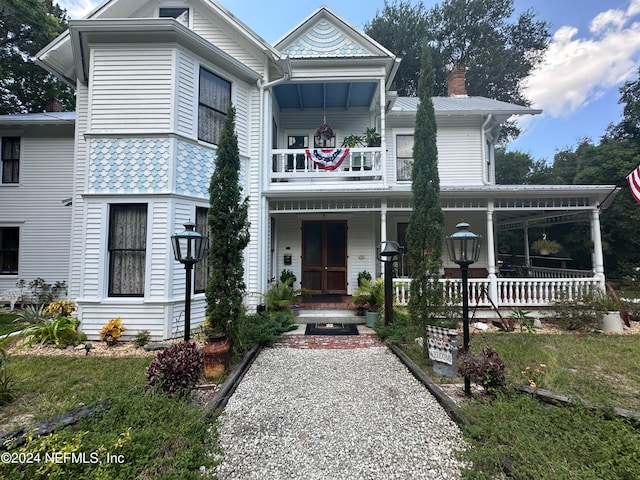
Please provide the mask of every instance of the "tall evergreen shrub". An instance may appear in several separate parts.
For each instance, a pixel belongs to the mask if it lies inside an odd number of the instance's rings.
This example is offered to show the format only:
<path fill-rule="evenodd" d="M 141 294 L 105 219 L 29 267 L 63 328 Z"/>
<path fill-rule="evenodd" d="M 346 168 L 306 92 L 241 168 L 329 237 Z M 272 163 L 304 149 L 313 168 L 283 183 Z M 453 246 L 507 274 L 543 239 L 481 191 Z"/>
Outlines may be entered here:
<path fill-rule="evenodd" d="M 219 141 L 214 173 L 212 175 L 209 188 L 210 204 L 208 215 L 209 234 L 210 238 L 209 261 L 210 275 L 206 289 L 207 313 L 212 330 L 224 333 L 233 341 L 239 320 L 244 313 L 243 304 L 243 295 L 246 288 L 244 278 L 243 252 L 249 242 L 248 199 L 241 197 L 242 189 L 239 183 L 240 162 L 237 138 L 235 131 L 235 109 L 232 105 L 228 111 L 224 126 Z"/>
<path fill-rule="evenodd" d="M 411 265 L 412 279 L 410 289 L 409 311 L 414 322 L 423 325 L 439 314 L 443 303 L 443 293 L 439 280 L 442 263 L 442 249 L 444 222 L 444 214 L 440 206 L 439 193 L 438 153 L 436 142 L 437 129 L 432 98 L 434 75 L 430 47 L 424 41 L 421 60 L 421 71 L 418 88 L 419 104 L 416 116 L 414 139 L 412 178 L 412 190 L 413 208 L 408 225 L 406 234 L 409 260 Z"/>

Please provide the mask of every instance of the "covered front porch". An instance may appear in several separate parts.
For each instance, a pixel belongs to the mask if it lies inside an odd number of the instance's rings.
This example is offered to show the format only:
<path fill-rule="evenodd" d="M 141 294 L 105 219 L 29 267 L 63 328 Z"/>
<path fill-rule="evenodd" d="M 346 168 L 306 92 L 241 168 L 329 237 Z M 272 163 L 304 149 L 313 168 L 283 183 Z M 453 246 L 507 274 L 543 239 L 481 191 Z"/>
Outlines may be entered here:
<path fill-rule="evenodd" d="M 463 220 L 469 223 L 472 231 L 484 238 L 480 260 L 470 268 L 469 305 L 477 309 L 479 316 L 488 316 L 492 310 L 537 309 L 548 307 L 559 297 L 572 298 L 596 289 L 604 290 L 605 279 L 599 216 L 602 202 L 611 191 L 609 186 L 521 187 L 493 186 L 489 187 L 457 188 L 442 187 L 441 204 L 445 214 L 445 236 L 456 232 L 455 225 Z M 406 240 L 404 236 L 412 208 L 409 192 L 387 191 L 379 195 L 338 192 L 327 193 L 321 200 L 311 192 L 290 191 L 287 196 L 275 194 L 269 201 L 269 214 L 271 218 L 271 254 L 269 279 L 277 281 L 283 269 L 294 271 L 298 281 L 296 285 L 318 294 L 331 293 L 349 296 L 356 291 L 359 271 L 368 271 L 374 278 L 383 276 L 383 267 L 378 258 L 378 247 L 384 239 L 399 242 L 401 253 L 393 278 L 394 301 L 397 306 L 406 306 L 409 300 L 410 270 L 405 251 Z M 532 237 L 545 225 L 560 222 L 582 223 L 591 231 L 590 244 L 591 268 L 572 268 L 572 257 L 539 255 L 531 250 Z M 499 247 L 506 232 L 515 228 L 522 229 L 524 254 L 518 256 L 520 265 L 513 266 L 506 263 Z M 454 303 L 461 301 L 460 267 L 444 258 L 442 276 L 447 297 Z M 310 266 L 310 258 L 316 259 L 319 264 Z"/>

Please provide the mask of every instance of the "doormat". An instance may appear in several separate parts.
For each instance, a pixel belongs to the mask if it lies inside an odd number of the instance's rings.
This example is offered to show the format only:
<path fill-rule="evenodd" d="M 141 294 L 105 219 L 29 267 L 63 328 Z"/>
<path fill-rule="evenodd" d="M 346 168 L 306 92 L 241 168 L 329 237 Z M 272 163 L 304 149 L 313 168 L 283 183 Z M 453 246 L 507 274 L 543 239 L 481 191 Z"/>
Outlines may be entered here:
<path fill-rule="evenodd" d="M 342 303 L 342 295 L 338 294 L 320 294 L 318 295 L 312 295 L 303 299 L 303 303 Z"/>
<path fill-rule="evenodd" d="M 358 335 L 357 325 L 349 323 L 345 324 L 341 323 L 315 323 L 306 325 L 305 335 Z"/>

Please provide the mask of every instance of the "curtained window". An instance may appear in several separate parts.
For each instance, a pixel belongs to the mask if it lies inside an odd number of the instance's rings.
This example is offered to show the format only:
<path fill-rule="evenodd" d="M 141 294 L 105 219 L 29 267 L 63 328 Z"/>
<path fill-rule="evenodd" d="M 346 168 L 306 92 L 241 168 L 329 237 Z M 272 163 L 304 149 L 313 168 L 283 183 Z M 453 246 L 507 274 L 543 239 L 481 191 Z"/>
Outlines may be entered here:
<path fill-rule="evenodd" d="M 108 247 L 109 259 L 109 296 L 144 296 L 147 234 L 147 204 L 111 204 L 110 209 Z"/>
<path fill-rule="evenodd" d="M 226 118 L 227 112 L 231 104 L 231 83 L 226 80 L 203 68 L 200 68 L 199 83 L 198 129 L 198 139 L 208 143 L 217 144 Z"/>
<path fill-rule="evenodd" d="M 4 137 L 2 140 L 1 154 L 2 166 L 2 184 L 13 183 L 19 183 L 20 137 Z"/>
<path fill-rule="evenodd" d="M 2 227 L 0 230 L 0 275 L 17 275 L 18 273 L 19 232 L 19 228 L 15 227 Z"/>
<path fill-rule="evenodd" d="M 396 135 L 396 154 L 397 176 L 397 181 L 407 181 L 411 180 L 412 167 L 413 163 L 413 157 L 414 135 Z"/>
<path fill-rule="evenodd" d="M 166 8 L 161 7 L 159 10 L 159 18 L 173 18 L 187 27 L 189 27 L 189 8 L 184 7 Z"/>
<path fill-rule="evenodd" d="M 209 276 L 208 259 L 209 250 L 207 242 L 202 260 L 194 265 L 194 293 L 201 293 L 205 292 Z M 205 236 L 209 237 L 208 228 L 208 209 L 203 207 L 196 207 L 196 231 Z"/>

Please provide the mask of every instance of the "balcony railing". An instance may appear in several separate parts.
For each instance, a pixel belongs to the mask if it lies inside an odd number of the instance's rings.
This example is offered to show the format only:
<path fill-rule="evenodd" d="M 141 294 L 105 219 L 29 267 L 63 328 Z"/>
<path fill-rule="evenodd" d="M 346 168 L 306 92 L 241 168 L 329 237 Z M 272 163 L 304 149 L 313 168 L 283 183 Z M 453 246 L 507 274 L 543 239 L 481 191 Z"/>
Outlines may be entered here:
<path fill-rule="evenodd" d="M 312 153 L 313 149 L 276 149 L 272 150 L 271 182 L 309 182 L 360 181 L 378 181 L 382 179 L 382 148 L 351 148 L 336 168 L 325 167 L 312 159 L 313 155 L 306 152 Z"/>
<path fill-rule="evenodd" d="M 570 279 L 542 278 L 496 278 L 496 286 L 497 298 L 490 298 L 490 294 L 492 285 L 489 279 L 469 279 L 468 287 L 470 308 L 476 306 L 485 308 L 494 306 L 498 308 L 539 307 L 549 307 L 558 298 L 573 299 L 583 294 L 595 291 L 603 287 L 599 281 L 593 278 L 574 278 Z M 402 278 L 393 278 L 394 300 L 395 305 L 407 306 L 410 295 L 409 291 L 410 279 Z M 455 304 L 461 304 L 462 284 L 460 279 L 441 279 L 445 287 L 445 296 Z"/>

